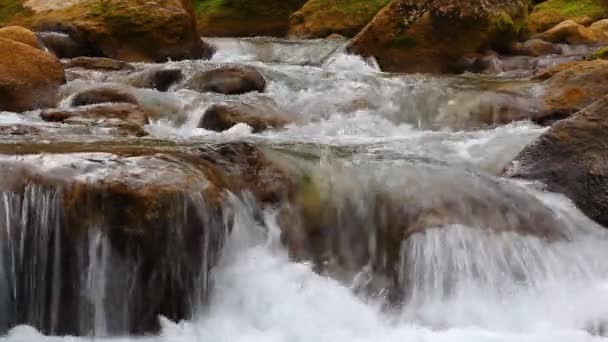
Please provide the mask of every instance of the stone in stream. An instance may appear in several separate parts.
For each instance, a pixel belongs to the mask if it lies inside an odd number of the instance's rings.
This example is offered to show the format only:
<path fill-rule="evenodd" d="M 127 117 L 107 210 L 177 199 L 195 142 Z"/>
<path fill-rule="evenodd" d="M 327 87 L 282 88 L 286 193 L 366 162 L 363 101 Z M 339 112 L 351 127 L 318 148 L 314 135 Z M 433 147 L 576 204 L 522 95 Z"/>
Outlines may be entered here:
<path fill-rule="evenodd" d="M 222 67 L 215 69 L 195 72 L 183 85 L 185 88 L 201 92 L 212 92 L 230 95 L 242 94 L 250 92 L 264 92 L 266 85 L 266 80 L 257 69 L 247 66 L 232 66 L 228 67 Z"/>
<path fill-rule="evenodd" d="M 421 239 L 428 234 L 441 235 L 458 234 L 462 230 L 487 236 L 495 236 L 499 239 L 508 236 L 534 237 L 546 241 L 557 241 L 569 238 L 568 228 L 554 212 L 535 197 L 521 188 L 487 176 L 473 173 L 451 166 L 411 160 L 385 171 L 381 169 L 364 169 L 356 173 L 347 167 L 336 168 L 328 174 L 322 173 L 303 176 L 292 202 L 282 210 L 278 221 L 282 231 L 282 240 L 295 260 L 311 260 L 319 272 L 326 273 L 348 282 L 353 280 L 355 275 L 366 269 L 371 279 L 382 279 L 380 288 L 388 291 L 390 300 L 398 302 L 415 281 L 402 276 L 412 270 L 404 270 L 406 253 L 416 253 L 405 248 L 412 239 Z"/>
<path fill-rule="evenodd" d="M 252 128 L 254 133 L 260 132 L 269 129 L 274 129 L 281 128 L 293 121 L 293 117 L 278 108 L 275 102 L 269 99 L 265 101 L 256 101 L 252 103 L 238 102 L 230 102 L 211 105 L 205 112 L 197 127 L 220 132 L 227 130 L 239 123 L 243 123 L 248 125 Z"/>
<path fill-rule="evenodd" d="M 545 32 L 535 35 L 534 38 L 544 40 L 553 43 L 582 44 L 589 44 L 608 43 L 608 36 L 601 31 L 585 27 L 571 20 L 567 20 L 559 24 L 553 28 Z"/>
<path fill-rule="evenodd" d="M 126 70 L 131 71 L 135 68 L 130 64 L 126 62 L 107 58 L 97 57 L 78 57 L 69 60 L 63 64 L 66 69 L 71 68 L 79 68 L 97 70 L 107 70 L 111 71 Z"/>
<path fill-rule="evenodd" d="M 87 142 L 56 137 L 51 144 L 17 139 L 3 139 L 0 146 L 0 212 L 4 218 L 0 223 L 3 247 L 10 264 L 17 270 L 8 277 L 14 298 L 10 307 L 4 308 L 12 320 L 7 328 L 27 323 L 47 334 L 85 336 L 104 334 L 114 335 L 154 333 L 160 330 L 158 315 L 177 321 L 190 318 L 195 309 L 204 308 L 210 287 L 210 271 L 217 262 L 230 226 L 233 210 L 227 203 L 226 189 L 236 194 L 249 189 L 261 201 L 279 201 L 287 196 L 290 188 L 288 176 L 266 159 L 256 147 L 240 143 L 214 145 L 178 146 L 169 142 L 137 140 L 114 140 Z"/>
<path fill-rule="evenodd" d="M 117 103 L 115 104 L 103 104 L 84 106 L 67 109 L 57 109 L 43 110 L 40 114 L 40 116 L 43 120 L 51 122 L 63 122 L 69 119 L 75 118 L 94 119 L 118 119 L 141 126 L 148 124 L 148 116 L 143 110 L 136 105 L 131 103 Z"/>
<path fill-rule="evenodd" d="M 181 69 L 159 67 L 155 67 L 138 72 L 128 77 L 126 83 L 133 87 L 155 89 L 159 91 L 166 91 L 173 85 L 182 80 L 183 76 Z"/>
<path fill-rule="evenodd" d="M 573 200 L 576 205 L 587 215 L 599 223 L 608 228 L 608 140 L 606 134 L 608 126 L 608 97 L 605 96 L 588 107 L 566 119 L 556 123 L 536 141 L 525 148 L 506 170 L 505 174 L 511 177 L 540 181 L 546 185 L 550 191 L 559 192 L 564 194 Z"/>
<path fill-rule="evenodd" d="M 88 43 L 82 41 L 64 32 L 44 31 L 37 34 L 44 47 L 54 54 L 59 58 L 74 58 L 82 56 L 97 56 L 102 54 L 88 45 Z"/>
<path fill-rule="evenodd" d="M 546 55 L 557 54 L 562 54 L 562 48 L 557 44 L 552 43 L 545 41 L 541 39 L 531 39 L 522 43 L 514 43 L 510 48 L 510 52 L 515 55 L 523 55 L 537 57 Z"/>
<path fill-rule="evenodd" d="M 59 87 L 65 83 L 64 71 L 59 60 L 55 56 L 25 44 L 6 39 L 0 38 L 0 84 L 0 111 L 7 111 L 20 112 L 42 108 L 54 107 L 59 100 L 58 93 Z"/>
<path fill-rule="evenodd" d="M 104 103 L 126 103 L 137 104 L 138 102 L 135 96 L 131 93 L 121 88 L 107 87 L 102 87 L 100 88 L 93 88 L 79 92 L 72 98 L 71 103 L 72 106 L 83 106 Z"/>
<path fill-rule="evenodd" d="M 19 26 L 9 26 L 0 28 L 0 38 L 8 39 L 28 45 L 37 49 L 41 49 L 43 48 L 38 39 L 35 33 L 23 27 Z"/>

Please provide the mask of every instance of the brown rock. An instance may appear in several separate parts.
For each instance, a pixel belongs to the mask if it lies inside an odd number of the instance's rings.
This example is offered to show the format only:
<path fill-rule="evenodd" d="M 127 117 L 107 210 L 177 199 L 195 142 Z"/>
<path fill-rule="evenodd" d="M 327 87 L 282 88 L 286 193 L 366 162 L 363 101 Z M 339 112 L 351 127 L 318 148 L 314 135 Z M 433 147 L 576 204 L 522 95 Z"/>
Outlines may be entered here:
<path fill-rule="evenodd" d="M 82 35 L 77 33 L 77 29 L 73 28 L 66 30 L 72 34 L 61 32 L 39 32 L 38 36 L 44 47 L 54 54 L 59 58 L 73 58 L 83 56 L 100 56 L 101 52 L 98 51 L 89 44 Z M 56 27 L 50 27 L 51 30 Z M 57 28 L 61 29 L 62 27 Z"/>
<path fill-rule="evenodd" d="M 116 60 L 107 58 L 95 57 L 77 57 L 70 60 L 63 64 L 66 69 L 71 68 L 78 68 L 98 70 L 134 70 L 134 67 L 130 64 L 123 61 Z"/>
<path fill-rule="evenodd" d="M 136 105 L 129 103 L 119 103 L 117 104 L 105 104 L 85 106 L 69 109 L 59 109 L 45 110 L 41 112 L 40 116 L 43 120 L 51 122 L 62 122 L 66 120 L 74 118 L 97 119 L 118 119 L 141 126 L 148 124 L 148 116 L 143 110 Z"/>
<path fill-rule="evenodd" d="M 121 89 L 109 87 L 104 87 L 100 88 L 94 88 L 82 91 L 77 94 L 72 98 L 71 103 L 72 106 L 83 106 L 104 103 L 125 103 L 138 104 L 137 99 L 133 95 L 126 91 Z"/>
<path fill-rule="evenodd" d="M 201 92 L 214 92 L 229 95 L 242 94 L 255 91 L 264 92 L 266 85 L 266 80 L 255 68 L 247 66 L 221 67 L 213 70 L 196 72 L 192 77 L 185 82 L 185 88 Z"/>
<path fill-rule="evenodd" d="M 562 121 L 556 123 L 536 141 L 524 149 L 507 170 L 506 174 L 511 177 L 540 181 L 547 185 L 549 190 L 562 193 L 571 198 L 584 213 L 599 223 L 608 227 L 608 141 L 606 133 L 608 126 L 608 97 L 604 97 L 583 110 Z"/>
<path fill-rule="evenodd" d="M 555 54 L 562 54 L 562 48 L 558 45 L 539 39 L 532 39 L 522 43 L 516 43 L 512 45 L 510 52 L 515 55 L 521 55 L 538 57 L 541 56 Z"/>
<path fill-rule="evenodd" d="M 244 123 L 252 127 L 254 134 L 269 129 L 274 129 L 283 127 L 292 121 L 288 115 L 280 110 L 272 101 L 259 101 L 254 103 L 232 102 L 213 105 L 206 110 L 202 117 L 198 127 L 220 132 L 226 130 L 239 123 Z"/>
<path fill-rule="evenodd" d="M 556 114 L 568 115 L 580 110 L 588 106 L 608 93 L 608 61 L 604 60 L 588 61 L 576 62 L 545 71 L 546 75 L 554 74 L 544 83 L 547 90 L 544 99 L 546 109 Z"/>
<path fill-rule="evenodd" d="M 6 27 L 0 28 L 0 38 L 8 39 L 28 45 L 37 49 L 41 49 L 42 47 L 35 33 L 23 27 L 19 26 L 8 26 Z"/>
<path fill-rule="evenodd" d="M 58 100 L 58 89 L 65 81 L 64 71 L 59 60 L 52 55 L 34 48 L 28 45 L 10 40 L 0 38 L 0 110 L 19 112 L 48 107 L 54 107 Z"/>
<path fill-rule="evenodd" d="M 162 67 L 156 67 L 141 71 L 130 76 L 126 83 L 131 86 L 138 88 L 144 88 L 155 89 L 161 91 L 166 91 L 173 85 L 182 80 L 183 76 L 181 69 L 169 69 Z"/>
<path fill-rule="evenodd" d="M 602 32 L 608 35 L 608 19 L 604 19 L 596 22 L 592 24 L 589 28 L 590 29 Z"/>
<path fill-rule="evenodd" d="M 534 38 L 543 40 L 554 43 L 583 44 L 595 44 L 608 41 L 608 37 L 603 33 L 596 30 L 590 29 L 571 20 L 566 20 L 548 31 L 535 35 Z"/>

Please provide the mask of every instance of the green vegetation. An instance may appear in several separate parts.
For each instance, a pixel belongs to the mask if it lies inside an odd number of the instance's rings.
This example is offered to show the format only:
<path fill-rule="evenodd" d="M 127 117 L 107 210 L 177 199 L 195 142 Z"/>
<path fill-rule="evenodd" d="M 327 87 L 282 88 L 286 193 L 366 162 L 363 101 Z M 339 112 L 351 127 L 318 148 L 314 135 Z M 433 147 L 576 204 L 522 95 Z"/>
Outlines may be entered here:
<path fill-rule="evenodd" d="M 1 0 L 2 4 L 0 7 L 0 23 L 9 21 L 11 19 L 17 16 L 28 16 L 32 14 L 32 11 L 27 8 L 25 8 L 20 0 Z"/>
<path fill-rule="evenodd" d="M 197 14 L 221 16 L 231 16 L 249 18 L 253 16 L 259 16 L 268 17 L 289 15 L 302 6 L 306 2 L 303 0 L 282 0 L 278 1 L 260 0 L 195 0 L 195 7 Z"/>
<path fill-rule="evenodd" d="M 602 48 L 592 54 L 590 59 L 603 59 L 608 60 L 608 47 L 603 47 L 605 48 Z"/>
<path fill-rule="evenodd" d="M 597 20 L 608 17 L 608 1 L 604 0 L 550 0 L 539 4 L 534 8 L 534 12 L 549 11 L 555 11 L 560 15 L 567 19 L 586 17 Z"/>
<path fill-rule="evenodd" d="M 362 19 L 372 19 L 369 17 L 374 15 L 382 8 L 388 4 L 391 0 L 310 0 L 302 10 L 313 11 L 320 13 L 325 13 L 325 15 L 330 16 L 336 14 L 343 17 L 349 15 L 359 17 L 365 17 Z"/>

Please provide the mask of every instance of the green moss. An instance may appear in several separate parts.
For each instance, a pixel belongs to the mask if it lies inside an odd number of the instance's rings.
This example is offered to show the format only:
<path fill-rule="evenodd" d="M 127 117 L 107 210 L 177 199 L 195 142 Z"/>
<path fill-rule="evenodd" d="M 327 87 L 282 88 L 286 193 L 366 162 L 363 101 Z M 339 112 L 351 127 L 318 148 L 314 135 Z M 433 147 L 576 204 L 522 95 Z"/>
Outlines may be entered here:
<path fill-rule="evenodd" d="M 591 55 L 590 59 L 603 59 L 608 60 L 608 47 L 605 47 L 598 50 Z"/>
<path fill-rule="evenodd" d="M 23 6 L 21 0 L 0 0 L 2 3 L 0 6 L 0 23 L 7 22 L 13 18 L 17 16 L 29 16 L 33 14 L 31 10 Z"/>
<path fill-rule="evenodd" d="M 249 19 L 253 16 L 272 17 L 277 15 L 282 16 L 289 15 L 305 3 L 304 0 L 280 0 L 275 1 L 263 0 L 195 0 L 195 7 L 197 14 L 205 15 L 226 16 L 237 18 L 241 17 Z"/>
<path fill-rule="evenodd" d="M 373 17 L 379 10 L 388 4 L 391 0 L 311 0 L 305 5 L 304 10 L 313 11 L 326 14 L 328 16 L 335 14 L 342 16 L 354 16 L 359 18 L 363 17 L 365 19 Z"/>
<path fill-rule="evenodd" d="M 572 19 L 586 17 L 596 20 L 608 17 L 608 0 L 549 0 L 539 4 L 534 7 L 534 13 L 543 12 L 553 12 L 558 14 L 567 19 Z"/>

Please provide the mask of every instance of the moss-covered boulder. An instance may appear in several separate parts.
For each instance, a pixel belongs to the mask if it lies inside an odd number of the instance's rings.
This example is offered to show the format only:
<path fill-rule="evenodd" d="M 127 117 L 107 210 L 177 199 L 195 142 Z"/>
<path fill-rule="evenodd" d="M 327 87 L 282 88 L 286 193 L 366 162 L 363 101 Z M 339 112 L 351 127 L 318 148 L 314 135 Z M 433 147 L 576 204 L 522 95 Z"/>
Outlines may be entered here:
<path fill-rule="evenodd" d="M 7 39 L 26 44 L 35 48 L 41 49 L 42 47 L 35 33 L 26 28 L 19 26 L 8 26 L 6 27 L 0 28 L 0 38 Z"/>
<path fill-rule="evenodd" d="M 271 36 L 282 37 L 287 34 L 289 23 L 289 16 L 300 8 L 307 0 L 195 0 L 198 29 L 203 36 L 215 37 L 260 36 Z"/>
<path fill-rule="evenodd" d="M 429 1 L 393 0 L 390 4 L 380 11 L 376 16 L 352 41 L 349 50 L 356 54 L 375 57 L 383 70 L 398 72 L 419 72 L 442 73 L 454 71 L 454 67 L 462 56 L 480 51 L 490 47 L 507 50 L 509 44 L 516 38 L 523 27 L 519 17 L 524 15 L 522 8 L 517 8 L 511 15 L 504 11 L 493 11 L 486 14 L 466 16 L 443 12 L 433 7 L 433 3 Z"/>
<path fill-rule="evenodd" d="M 554 27 L 542 33 L 536 35 L 533 37 L 549 42 L 556 43 L 579 44 L 586 44 L 590 45 L 608 42 L 608 35 L 599 30 L 588 28 L 571 20 L 567 20 L 562 22 Z"/>
<path fill-rule="evenodd" d="M 608 0 L 547 0 L 535 6 L 527 21 L 527 26 L 531 33 L 536 33 L 543 32 L 550 29 L 561 22 L 569 19 L 581 24 L 584 24 L 598 20 L 608 18 Z"/>
<path fill-rule="evenodd" d="M 58 100 L 58 89 L 65 81 L 64 71 L 60 62 L 55 56 L 25 44 L 6 39 L 0 38 L 0 83 L 0 111 L 10 111 L 17 112 L 55 106 Z"/>
<path fill-rule="evenodd" d="M 107 57 L 128 61 L 159 62 L 169 60 L 208 58 L 212 53 L 212 49 L 201 41 L 196 29 L 192 4 L 185 0 L 80 0 L 70 6 L 48 11 L 37 12 L 27 23 L 35 30 L 64 32 L 85 40 Z"/>
<path fill-rule="evenodd" d="M 326 37 L 332 34 L 338 34 L 349 37 L 353 37 L 355 35 L 372 20 L 379 10 L 388 4 L 391 0 L 310 0 L 297 12 L 292 15 L 290 19 L 290 24 L 289 35 L 294 37 L 303 38 L 317 38 Z"/>

